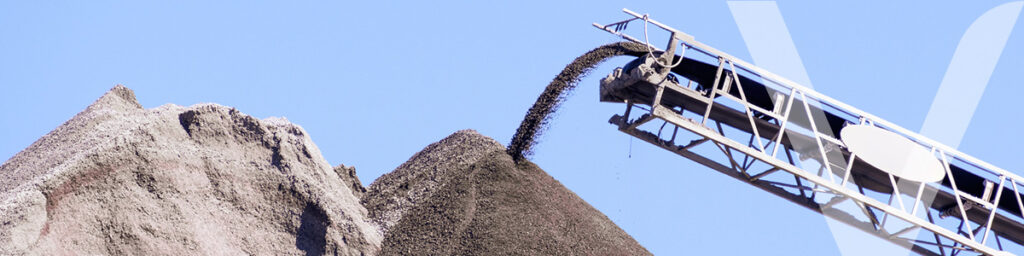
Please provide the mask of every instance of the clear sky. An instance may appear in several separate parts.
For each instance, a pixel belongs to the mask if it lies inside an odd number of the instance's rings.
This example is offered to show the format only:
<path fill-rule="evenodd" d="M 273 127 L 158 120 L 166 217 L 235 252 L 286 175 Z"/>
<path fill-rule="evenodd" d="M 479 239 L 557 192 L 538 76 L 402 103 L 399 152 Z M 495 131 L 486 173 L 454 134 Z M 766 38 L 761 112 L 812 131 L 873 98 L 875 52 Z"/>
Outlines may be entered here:
<path fill-rule="evenodd" d="M 352 1 L 338 2 L 211 2 L 2 1 L 0 9 L 0 158 L 7 159 L 81 110 L 117 83 L 133 89 L 142 105 L 149 108 L 169 103 L 186 105 L 212 101 L 257 117 L 283 116 L 307 129 L 331 165 L 354 165 L 364 185 L 396 167 L 425 146 L 457 130 L 470 128 L 506 144 L 523 116 L 545 85 L 573 58 L 599 45 L 619 40 L 589 26 L 621 20 L 623 7 L 647 14 L 712 46 L 749 61 L 750 55 L 725 1 L 591 1 L 427 2 Z M 822 216 L 620 133 L 606 121 L 623 107 L 597 101 L 597 80 L 629 59 L 619 58 L 599 67 L 564 105 L 536 151 L 535 162 L 602 212 L 655 254 L 800 255 L 837 255 L 838 251 Z M 888 1 L 779 1 L 779 7 L 816 90 L 915 131 L 920 128 L 962 34 L 978 16 L 1006 1 L 895 3 Z M 1024 175 L 1019 149 L 1024 139 L 1015 133 L 1024 127 L 1017 111 L 1024 78 L 1024 25 L 1014 29 L 959 149 L 1008 170 Z"/>

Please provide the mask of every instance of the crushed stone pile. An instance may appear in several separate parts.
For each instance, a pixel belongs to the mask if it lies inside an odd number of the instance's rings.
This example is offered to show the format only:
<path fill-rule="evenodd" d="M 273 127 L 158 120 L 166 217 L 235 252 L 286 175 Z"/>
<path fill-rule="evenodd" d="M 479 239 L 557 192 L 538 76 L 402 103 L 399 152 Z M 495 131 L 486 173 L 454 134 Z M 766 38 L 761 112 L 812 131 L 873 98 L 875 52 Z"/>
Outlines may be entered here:
<path fill-rule="evenodd" d="M 257 119 L 230 108 L 213 104 L 202 104 L 189 107 L 166 105 L 152 109 L 143 109 L 129 88 L 118 85 L 84 110 L 0 166 L 0 254 L 63 255 L 67 254 L 106 255 L 225 255 L 252 254 L 267 255 L 322 254 L 377 255 L 383 237 L 358 200 L 364 191 L 351 167 L 331 167 L 302 128 L 279 118 Z"/>
<path fill-rule="evenodd" d="M 304 129 L 281 118 L 257 119 L 228 107 L 208 103 L 185 107 L 170 104 L 151 109 L 143 109 L 130 89 L 117 85 L 86 109 L 0 165 L 0 255 L 78 255 L 228 255 L 245 254 L 270 255 L 466 255 L 645 255 L 650 253 L 605 216 L 528 160 L 516 161 L 498 141 L 465 129 L 425 148 L 395 170 L 378 178 L 369 188 L 362 187 L 354 167 L 329 165 Z"/>
<path fill-rule="evenodd" d="M 472 130 L 463 130 L 425 148 L 395 170 L 378 178 L 370 187 L 362 199 L 371 219 L 381 226 L 385 234 L 381 255 L 597 255 L 646 255 L 651 254 L 603 214 L 588 204 L 530 161 L 515 162 L 501 144 Z"/>

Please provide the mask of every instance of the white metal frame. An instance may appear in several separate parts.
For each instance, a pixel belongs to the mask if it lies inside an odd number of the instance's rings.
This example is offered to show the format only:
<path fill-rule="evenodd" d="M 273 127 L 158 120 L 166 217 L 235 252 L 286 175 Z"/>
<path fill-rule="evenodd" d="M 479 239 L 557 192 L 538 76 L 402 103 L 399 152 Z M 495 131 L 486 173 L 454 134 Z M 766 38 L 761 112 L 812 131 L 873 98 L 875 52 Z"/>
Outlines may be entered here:
<path fill-rule="evenodd" d="M 719 67 L 714 84 L 708 96 L 671 82 L 662 82 L 649 112 L 634 120 L 630 120 L 630 112 L 637 105 L 628 101 L 625 116 L 615 116 L 611 122 L 624 132 L 806 207 L 921 254 L 944 255 L 970 251 L 993 255 L 1014 255 L 1000 250 L 1003 242 L 995 235 L 996 248 L 988 246 L 993 220 L 1000 211 L 997 206 L 1005 187 L 1012 186 L 1019 207 L 1024 215 L 1024 204 L 1017 184 L 1024 186 L 1024 178 L 973 157 L 810 89 L 697 41 L 691 36 L 627 9 L 622 10 L 634 18 L 607 25 L 593 24 L 598 28 L 631 41 L 647 45 L 651 48 L 660 51 L 657 47 L 623 33 L 618 28 L 634 20 L 648 22 L 669 32 L 687 49 L 692 49 L 718 60 Z M 828 158 L 828 144 L 843 146 L 842 142 L 830 135 L 821 133 L 814 124 L 825 120 L 814 118 L 809 101 L 859 119 L 862 124 L 874 125 L 895 132 L 935 152 L 945 167 L 952 189 L 921 183 L 918 187 L 913 207 L 907 208 L 902 196 L 889 196 L 888 204 L 868 195 L 861 189 L 852 189 L 847 186 L 851 181 L 850 173 L 855 155 L 851 155 L 847 166 L 835 166 L 845 173 L 837 181 Z M 806 114 L 811 123 L 810 134 L 802 132 L 817 144 L 821 168 L 812 171 L 803 169 L 793 160 L 791 152 L 784 148 L 785 160 L 778 153 L 784 133 L 791 135 L 801 133 L 787 128 L 794 102 L 799 97 L 803 103 Z M 740 71 L 757 75 L 765 81 L 766 86 L 772 86 L 784 94 L 786 101 L 781 113 L 763 109 L 746 101 L 738 75 Z M 730 100 L 741 105 L 741 109 L 732 109 L 745 113 L 750 122 L 749 144 L 727 136 L 716 120 L 717 130 L 707 127 L 712 109 L 727 108 L 715 99 Z M 980 177 L 998 177 L 991 184 L 998 184 L 994 200 L 979 198 L 959 190 L 949 166 L 955 160 L 981 170 Z M 944 226 L 932 217 L 934 210 L 925 208 L 927 218 L 920 218 L 918 212 L 925 189 L 934 192 L 950 192 L 954 197 L 957 205 L 954 217 L 960 218 L 960 226 L 955 228 Z M 683 112 L 661 106 L 659 102 L 664 90 L 673 90 L 708 103 L 705 113 L 694 113 L 702 120 L 695 120 L 685 117 Z M 773 118 L 780 131 L 765 144 L 758 133 L 757 120 L 752 113 L 756 111 Z M 973 206 L 985 208 L 990 212 L 986 222 L 973 229 L 966 210 Z M 693 150 L 709 141 L 729 160 L 721 163 Z M 936 241 L 924 241 L 900 236 L 916 229 L 932 232 Z M 909 223 L 910 227 L 893 232 L 885 231 L 886 221 L 890 216 Z M 699 136 L 686 145 L 676 145 L 678 127 Z M 855 203 L 861 212 L 851 213 L 832 207 L 847 200 Z M 645 131 L 643 125 L 658 119 L 665 121 L 657 133 Z M 772 181 L 767 178 L 783 175 L 779 170 L 792 175 L 795 183 Z M 674 130 L 670 139 L 663 139 L 660 132 L 666 124 L 671 124 Z M 759 173 L 749 172 L 756 161 L 771 167 Z M 816 203 L 816 195 L 822 193 L 834 195 L 826 203 Z M 738 98 L 728 93 L 728 86 L 739 86 L 741 94 Z M 901 195 L 895 178 L 889 175 L 895 195 Z M 857 220 L 855 216 L 865 216 L 871 223 Z M 985 231 L 983 235 L 975 236 L 983 227 Z M 892 205 L 894 200 L 898 203 L 898 207 Z M 814 184 L 810 188 L 804 182 Z"/>

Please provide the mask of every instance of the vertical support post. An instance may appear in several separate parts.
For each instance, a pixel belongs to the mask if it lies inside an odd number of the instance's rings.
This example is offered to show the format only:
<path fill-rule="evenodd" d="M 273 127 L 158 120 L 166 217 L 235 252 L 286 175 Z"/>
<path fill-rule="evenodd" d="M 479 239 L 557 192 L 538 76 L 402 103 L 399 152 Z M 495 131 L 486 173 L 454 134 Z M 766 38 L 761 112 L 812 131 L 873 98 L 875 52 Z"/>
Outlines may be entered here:
<path fill-rule="evenodd" d="M 912 207 L 911 215 L 915 215 L 919 205 L 922 203 L 921 200 L 922 195 L 924 191 L 924 186 L 925 188 L 926 184 L 927 183 L 921 182 L 918 189 L 915 199 L 913 209 Z M 936 149 L 937 148 L 933 147 L 932 146 L 930 154 L 934 156 Z"/>
<path fill-rule="evenodd" d="M 990 211 L 990 214 L 987 221 L 985 225 L 986 229 L 981 242 L 984 245 L 987 240 L 987 238 L 991 230 L 991 226 L 995 215 L 998 209 L 998 206 L 1003 189 L 1006 178 L 1005 176 L 1000 176 L 1000 183 L 993 202 L 993 207 Z"/>
<path fill-rule="evenodd" d="M 670 69 L 674 59 L 676 47 L 678 43 L 677 34 L 679 32 L 672 32 L 671 36 L 665 51 L 659 56 L 659 59 L 664 61 L 663 68 Z M 668 72 L 671 70 L 666 70 L 662 72 Z"/>
<path fill-rule="evenodd" d="M 851 175 L 853 166 L 856 160 L 856 155 L 855 153 L 851 153 L 849 161 L 847 166 L 846 171 L 840 185 L 844 187 L 845 187 Z"/>
<path fill-rule="evenodd" d="M 622 121 L 621 119 L 620 128 L 625 127 L 629 121 L 630 114 L 633 107 L 633 102 L 629 100 L 626 100 L 626 109 Z"/>
<path fill-rule="evenodd" d="M 651 106 L 651 115 L 654 115 L 655 110 L 660 107 L 662 107 L 660 103 L 664 92 L 665 87 L 663 83 L 665 82 L 663 80 L 662 82 L 658 84 L 656 89 L 656 93 Z"/>
<path fill-rule="evenodd" d="M 912 208 L 911 215 L 916 215 L 917 209 L 920 207 L 918 207 L 921 203 L 921 198 L 924 191 L 924 189 L 926 185 L 924 182 L 921 182 L 917 191 L 916 197 L 915 198 L 914 205 Z"/>
<path fill-rule="evenodd" d="M 1015 197 L 1017 200 L 1019 208 L 1021 211 L 1022 217 L 1024 217 L 1024 202 L 1022 202 L 1022 197 L 1021 199 L 1020 193 L 1018 189 L 1017 182 L 1012 180 L 1011 179 L 1011 183 L 1013 187 L 1015 193 Z"/>
<path fill-rule="evenodd" d="M 941 160 L 954 193 L 954 198 L 956 202 L 963 221 L 963 224 L 966 225 L 966 230 L 971 231 L 970 222 L 965 212 L 962 200 L 962 196 L 960 195 L 960 191 L 957 186 L 954 177 L 951 172 L 947 158 L 945 152 L 940 150 L 939 152 L 942 157 Z M 975 238 L 973 232 L 966 232 L 971 240 L 975 242 Z"/>
<path fill-rule="evenodd" d="M 751 127 L 754 138 L 758 143 L 758 151 L 765 153 L 765 148 L 764 144 L 760 138 L 758 128 L 756 125 L 752 111 L 749 105 L 750 104 L 746 98 L 744 91 L 734 64 L 733 62 L 729 62 L 730 68 L 732 71 L 731 73 L 740 95 Z"/>
<path fill-rule="evenodd" d="M 812 129 L 813 135 L 815 141 L 822 159 L 822 165 L 824 165 L 828 171 L 830 175 L 832 174 L 831 169 L 831 165 L 827 158 L 826 153 L 823 145 L 813 116 L 811 113 L 807 97 L 803 92 L 800 92 L 800 95 L 803 100 L 803 104 Z"/>
<path fill-rule="evenodd" d="M 791 92 L 788 99 L 786 104 L 785 111 L 782 122 L 779 129 L 773 150 L 771 155 L 774 159 L 776 157 L 778 149 L 782 144 L 782 139 L 785 134 L 786 130 L 786 126 L 788 123 L 788 119 L 792 110 L 792 105 L 794 101 L 797 92 L 797 88 L 791 88 Z"/>
<path fill-rule="evenodd" d="M 719 66 L 716 73 L 716 77 L 714 83 L 711 88 L 711 93 L 709 97 L 708 105 L 706 110 L 701 121 L 701 125 L 705 126 L 714 105 L 714 101 L 716 96 L 724 66 L 724 58 L 719 57 Z"/>
<path fill-rule="evenodd" d="M 904 203 L 902 199 L 901 193 L 899 192 L 898 185 L 894 178 L 893 174 L 889 173 L 888 176 L 892 186 L 893 186 L 893 192 L 890 197 L 890 203 L 891 205 L 892 198 L 895 197 L 898 201 L 901 210 L 906 211 Z"/>

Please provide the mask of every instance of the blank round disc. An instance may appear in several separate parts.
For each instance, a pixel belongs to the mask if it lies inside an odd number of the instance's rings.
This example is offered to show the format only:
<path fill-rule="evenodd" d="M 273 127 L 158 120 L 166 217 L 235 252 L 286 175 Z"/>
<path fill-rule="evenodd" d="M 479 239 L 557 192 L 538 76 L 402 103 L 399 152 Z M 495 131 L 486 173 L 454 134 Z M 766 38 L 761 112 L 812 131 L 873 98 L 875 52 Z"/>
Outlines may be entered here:
<path fill-rule="evenodd" d="M 843 128 L 841 132 L 841 138 L 851 152 L 855 153 L 857 158 L 862 160 L 881 170 L 903 179 L 920 182 L 936 182 L 943 179 L 945 172 L 941 162 L 932 154 L 930 150 L 898 134 L 876 127 L 868 125 L 851 125 Z"/>

